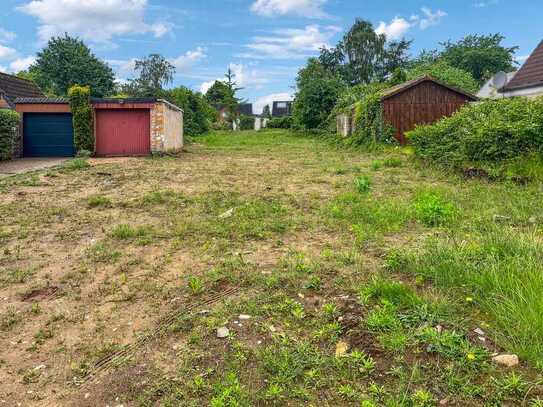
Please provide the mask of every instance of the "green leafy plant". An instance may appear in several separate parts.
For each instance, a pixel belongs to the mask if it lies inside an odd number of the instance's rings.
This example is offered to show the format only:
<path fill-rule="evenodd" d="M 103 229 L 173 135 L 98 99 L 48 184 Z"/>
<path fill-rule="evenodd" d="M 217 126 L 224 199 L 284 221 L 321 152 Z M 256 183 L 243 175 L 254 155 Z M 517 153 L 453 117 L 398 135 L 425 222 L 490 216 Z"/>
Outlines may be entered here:
<path fill-rule="evenodd" d="M 267 126 L 268 128 L 281 129 L 288 129 L 292 128 L 293 125 L 293 121 L 292 116 L 286 116 L 282 117 L 276 117 L 272 118 L 268 121 Z"/>
<path fill-rule="evenodd" d="M 255 122 L 255 118 L 252 116 L 244 115 L 240 115 L 239 120 L 239 124 L 240 130 L 254 130 Z"/>
<path fill-rule="evenodd" d="M 12 110 L 4 109 L 0 109 L 0 161 L 13 158 L 14 149 L 17 137 L 17 127 L 19 123 L 19 117 L 18 113 Z"/>
<path fill-rule="evenodd" d="M 506 169 L 520 171 L 509 163 L 514 160 L 519 164 L 528 156 L 535 154 L 540 159 L 530 161 L 531 167 L 535 164 L 541 168 L 543 149 L 543 98 L 530 99 L 522 98 L 510 98 L 506 99 L 493 100 L 467 105 L 454 115 L 431 125 L 419 126 L 406 134 L 418 157 L 426 161 L 436 163 L 448 168 L 459 169 L 474 167 L 503 176 Z"/>
<path fill-rule="evenodd" d="M 91 91 L 88 86 L 83 86 L 75 85 L 70 88 L 68 92 L 68 96 L 70 100 L 70 106 L 72 114 L 74 131 L 74 143 L 77 151 L 85 150 L 88 151 L 94 151 L 95 146 L 93 114 L 90 99 Z"/>
<path fill-rule="evenodd" d="M 371 188 L 371 182 L 368 176 L 360 176 L 355 179 L 355 186 L 358 192 L 361 193 L 368 193 Z"/>
<path fill-rule="evenodd" d="M 204 284 L 202 280 L 198 277 L 194 276 L 190 276 L 188 279 L 187 285 L 193 295 L 197 295 L 202 293 L 204 290 Z"/>
<path fill-rule="evenodd" d="M 442 197 L 435 193 L 430 192 L 422 194 L 417 198 L 414 205 L 415 215 L 417 220 L 429 227 L 441 226 L 450 221 L 456 211 L 455 207 L 452 203 L 445 201 Z"/>
<path fill-rule="evenodd" d="M 87 203 L 89 207 L 89 208 L 106 207 L 110 207 L 112 204 L 110 199 L 102 195 L 94 195 L 87 198 Z"/>

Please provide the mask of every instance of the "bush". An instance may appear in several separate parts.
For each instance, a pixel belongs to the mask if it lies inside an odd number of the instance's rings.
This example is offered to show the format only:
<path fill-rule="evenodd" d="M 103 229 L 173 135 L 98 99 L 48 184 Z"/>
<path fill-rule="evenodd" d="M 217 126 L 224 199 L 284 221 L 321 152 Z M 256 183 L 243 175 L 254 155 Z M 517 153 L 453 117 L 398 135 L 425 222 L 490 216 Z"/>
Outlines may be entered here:
<path fill-rule="evenodd" d="M 478 83 L 470 73 L 458 68 L 451 66 L 444 61 L 433 62 L 429 61 L 421 63 L 406 71 L 406 76 L 407 80 L 412 80 L 422 76 L 429 75 L 436 79 L 455 87 L 471 93 L 476 93 L 480 87 Z"/>
<path fill-rule="evenodd" d="M 211 123 L 210 128 L 211 130 L 220 131 L 232 131 L 232 124 L 228 122 L 213 122 L 215 123 Z"/>
<path fill-rule="evenodd" d="M 508 160 L 514 160 L 535 154 L 540 156 L 543 152 L 543 98 L 529 100 L 524 98 L 512 98 L 510 99 L 493 100 L 467 105 L 454 115 L 431 125 L 419 126 L 407 134 L 408 139 L 415 149 L 415 154 L 425 160 L 436 162 L 451 168 L 462 168 L 475 165 L 485 167 L 506 164 Z"/>
<path fill-rule="evenodd" d="M 10 160 L 13 156 L 14 145 L 16 141 L 17 137 L 17 127 L 19 123 L 19 117 L 18 113 L 12 110 L 4 109 L 0 109 L 0 161 L 5 160 Z"/>
<path fill-rule="evenodd" d="M 240 115 L 239 122 L 240 131 L 241 130 L 254 130 L 255 124 L 255 118 L 252 116 L 244 115 Z"/>
<path fill-rule="evenodd" d="M 293 121 L 292 116 L 285 116 L 281 117 L 278 117 L 272 118 L 268 121 L 267 126 L 267 128 L 282 129 L 288 129 L 292 128 L 293 124 Z"/>
<path fill-rule="evenodd" d="M 417 197 L 414 207 L 415 213 L 417 220 L 429 227 L 437 226 L 441 226 L 447 223 L 452 218 L 455 213 L 455 206 L 451 203 L 446 201 L 437 194 L 435 193 L 426 193 Z"/>
<path fill-rule="evenodd" d="M 189 137 L 197 136 L 207 133 L 210 129 L 210 125 L 216 116 L 216 112 L 203 95 L 182 86 L 166 91 L 165 98 L 172 103 L 183 109 L 184 134 Z"/>
<path fill-rule="evenodd" d="M 90 103 L 90 96 L 91 92 L 89 87 L 76 85 L 70 88 L 68 93 L 73 120 L 74 136 L 74 143 L 77 151 L 83 150 L 94 151 L 95 145 L 93 116 L 92 107 Z"/>

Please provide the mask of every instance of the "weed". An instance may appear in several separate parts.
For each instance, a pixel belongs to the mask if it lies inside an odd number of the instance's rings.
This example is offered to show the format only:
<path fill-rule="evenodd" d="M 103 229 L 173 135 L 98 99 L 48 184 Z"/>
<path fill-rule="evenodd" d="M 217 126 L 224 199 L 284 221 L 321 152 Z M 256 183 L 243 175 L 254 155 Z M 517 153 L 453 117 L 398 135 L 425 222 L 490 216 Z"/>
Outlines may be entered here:
<path fill-rule="evenodd" d="M 201 294 L 204 290 L 204 284 L 202 280 L 198 277 L 194 276 L 189 276 L 187 285 L 193 295 L 197 295 Z"/>
<path fill-rule="evenodd" d="M 396 157 L 388 157 L 383 161 L 383 165 L 388 168 L 394 168 L 401 167 L 402 165 L 402 161 L 400 158 Z"/>
<path fill-rule="evenodd" d="M 359 296 L 365 303 L 370 299 L 385 301 L 400 308 L 412 308 L 422 303 L 422 300 L 414 293 L 412 289 L 402 283 L 392 281 L 378 277 L 374 277 L 370 285 L 362 289 Z"/>
<path fill-rule="evenodd" d="M 400 322 L 396 315 L 396 309 L 390 302 L 385 302 L 384 304 L 376 307 L 370 312 L 366 318 L 365 322 L 367 327 L 371 330 L 380 332 L 387 331 L 391 331 L 396 329 L 400 326 Z"/>
<path fill-rule="evenodd" d="M 119 224 L 113 228 L 110 234 L 113 237 L 120 240 L 126 240 L 130 239 L 137 238 L 147 237 L 150 231 L 149 227 L 143 226 L 134 227 L 130 225 L 126 224 Z"/>
<path fill-rule="evenodd" d="M 382 168 L 384 164 L 382 160 L 375 160 L 371 162 L 370 169 L 373 171 L 377 171 L 381 169 Z"/>
<path fill-rule="evenodd" d="M 94 245 L 87 248 L 86 253 L 87 257 L 92 261 L 98 263 L 113 263 L 117 261 L 120 257 L 121 253 L 113 249 L 105 243 L 99 242 Z"/>
<path fill-rule="evenodd" d="M 365 176 L 360 176 L 355 179 L 355 185 L 356 189 L 359 193 L 364 194 L 370 191 L 371 187 L 371 181 L 368 176 L 363 175 Z"/>
<path fill-rule="evenodd" d="M 107 207 L 111 207 L 112 203 L 110 199 L 102 195 L 94 195 L 87 198 L 87 204 L 89 208 Z"/>
<path fill-rule="evenodd" d="M 90 165 L 86 159 L 82 158 L 74 158 L 63 163 L 62 167 L 61 167 L 64 172 L 69 172 L 76 171 L 88 168 L 90 167 Z"/>
<path fill-rule="evenodd" d="M 435 193 L 425 193 L 418 196 L 415 202 L 414 207 L 416 219 L 428 227 L 441 226 L 449 222 L 456 212 L 456 208 L 452 203 L 445 201 L 442 197 Z"/>
<path fill-rule="evenodd" d="M 6 312 L 0 315 L 0 331 L 8 331 L 16 325 L 22 321 L 22 319 L 16 308 L 12 306 L 7 308 Z"/>

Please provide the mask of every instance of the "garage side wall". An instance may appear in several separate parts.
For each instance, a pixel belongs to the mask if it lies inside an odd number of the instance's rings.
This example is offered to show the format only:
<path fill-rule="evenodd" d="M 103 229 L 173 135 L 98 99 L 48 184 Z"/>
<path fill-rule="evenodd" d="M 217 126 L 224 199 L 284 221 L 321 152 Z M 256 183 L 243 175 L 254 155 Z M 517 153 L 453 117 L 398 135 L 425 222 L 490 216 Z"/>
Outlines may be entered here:
<path fill-rule="evenodd" d="M 164 101 L 158 101 L 151 110 L 151 152 L 175 152 L 183 149 L 183 114 L 182 110 Z"/>

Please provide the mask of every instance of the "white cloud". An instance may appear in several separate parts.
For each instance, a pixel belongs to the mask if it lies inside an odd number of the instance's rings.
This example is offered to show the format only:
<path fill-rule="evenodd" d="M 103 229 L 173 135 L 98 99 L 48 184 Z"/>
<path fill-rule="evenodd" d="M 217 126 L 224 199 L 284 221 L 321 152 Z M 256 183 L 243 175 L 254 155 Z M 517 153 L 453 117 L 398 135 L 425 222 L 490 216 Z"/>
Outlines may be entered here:
<path fill-rule="evenodd" d="M 396 17 L 388 24 L 382 21 L 381 21 L 375 31 L 378 34 L 385 34 L 386 38 L 393 40 L 398 39 L 404 36 L 407 31 L 411 28 L 411 24 L 403 18 L 399 17 Z"/>
<path fill-rule="evenodd" d="M 242 53 L 240 57 L 257 59 L 266 58 L 280 59 L 301 58 L 305 58 L 316 53 L 323 47 L 329 47 L 328 41 L 342 29 L 334 26 L 323 27 L 316 25 L 310 25 L 302 29 L 283 29 L 274 30 L 270 36 L 258 36 L 253 38 L 251 43 L 244 46 L 253 52 L 247 53 Z"/>
<path fill-rule="evenodd" d="M 256 114 L 261 114 L 265 106 L 268 105 L 270 106 L 270 110 L 272 109 L 272 105 L 274 101 L 292 101 L 293 98 L 292 94 L 284 92 L 286 93 L 277 93 L 264 96 L 257 98 L 253 105 L 253 112 Z"/>
<path fill-rule="evenodd" d="M 240 64 L 230 63 L 229 67 L 234 75 L 234 80 L 238 87 L 247 88 L 262 89 L 265 85 L 269 83 L 269 79 L 266 76 L 266 74 L 245 64 Z M 216 81 L 225 81 L 224 77 L 202 82 L 200 86 L 200 92 L 205 94 Z"/>
<path fill-rule="evenodd" d="M 488 6 L 495 5 L 499 3 L 499 0 L 480 0 L 482 1 L 478 1 L 473 4 L 475 8 L 483 8 Z"/>
<path fill-rule="evenodd" d="M 520 55 L 522 56 L 517 56 L 513 59 L 517 62 L 522 63 L 526 61 L 530 56 L 531 55 Z"/>
<path fill-rule="evenodd" d="M 313 18 L 325 18 L 329 16 L 324 12 L 322 8 L 328 0 L 257 0 L 251 7 L 251 11 L 259 15 L 269 17 L 291 15 Z"/>
<path fill-rule="evenodd" d="M 14 58 L 17 54 L 16 50 L 12 48 L 0 45 L 0 59 L 5 59 Z"/>
<path fill-rule="evenodd" d="M 15 39 L 16 38 L 16 34 L 15 33 L 2 28 L 0 28 L 0 42 L 2 43 L 6 43 L 11 41 Z"/>
<path fill-rule="evenodd" d="M 18 58 L 11 62 L 9 66 L 10 71 L 15 72 L 19 72 L 28 69 L 36 60 L 37 59 L 33 56 L 26 56 L 28 57 Z"/>
<path fill-rule="evenodd" d="M 210 80 L 212 81 L 207 81 L 202 83 L 200 86 L 200 92 L 203 94 L 207 93 L 207 92 L 212 86 L 215 82 L 217 80 Z M 216 79 L 219 80 L 221 79 Z"/>
<path fill-rule="evenodd" d="M 419 29 L 424 30 L 431 26 L 438 25 L 441 21 L 443 17 L 447 16 L 447 13 L 441 10 L 433 11 L 426 7 L 421 8 L 422 15 L 412 15 L 409 20 L 397 16 L 388 23 L 381 21 L 378 25 L 375 31 L 379 34 L 385 34 L 388 40 L 396 40 L 401 38 L 412 28 L 418 27 Z"/>
<path fill-rule="evenodd" d="M 113 37 L 121 35 L 151 33 L 158 38 L 164 35 L 171 30 L 171 24 L 160 22 L 152 24 L 145 22 L 144 15 L 148 5 L 148 0 L 33 0 L 19 7 L 18 10 L 37 18 L 40 23 L 38 30 L 39 36 L 42 41 L 47 41 L 51 36 L 60 35 L 67 32 L 73 35 L 77 35 L 88 41 L 99 43 L 106 43 L 111 41 Z"/>
<path fill-rule="evenodd" d="M 207 57 L 206 52 L 206 48 L 198 47 L 194 50 L 189 50 L 184 54 L 170 61 L 175 67 L 178 73 L 179 72 L 185 71 Z"/>

